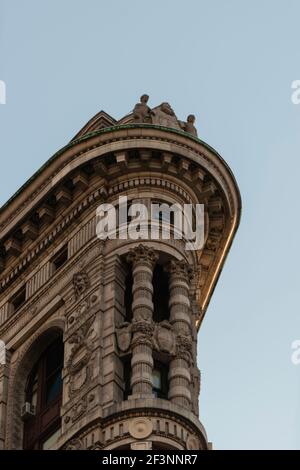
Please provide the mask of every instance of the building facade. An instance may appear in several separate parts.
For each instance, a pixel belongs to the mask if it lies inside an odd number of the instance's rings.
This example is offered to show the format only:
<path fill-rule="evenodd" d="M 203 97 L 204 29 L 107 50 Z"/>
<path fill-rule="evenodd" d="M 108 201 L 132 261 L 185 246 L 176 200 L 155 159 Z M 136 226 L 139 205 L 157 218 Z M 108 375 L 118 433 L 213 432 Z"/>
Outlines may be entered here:
<path fill-rule="evenodd" d="M 132 113 L 117 121 L 103 111 L 97 114 L 74 138 L 69 144 L 54 155 L 0 210 L 0 338 L 2 346 L 0 372 L 0 449 L 189 449 L 206 449 L 210 447 L 205 430 L 199 419 L 200 372 L 197 366 L 197 334 L 239 223 L 241 204 L 238 187 L 228 166 L 217 152 L 197 137 L 194 116 L 190 115 L 185 122 L 179 121 L 168 102 L 151 109 L 148 105 L 148 96 L 144 94 Z M 186 239 L 173 236 L 163 237 L 164 211 L 157 216 L 158 236 L 132 239 L 120 236 L 119 226 L 115 237 L 101 238 L 97 232 L 100 204 L 111 204 L 120 215 L 120 196 L 128 197 L 127 211 L 134 204 L 194 205 L 203 204 L 203 245 L 198 249 L 186 249 Z"/>

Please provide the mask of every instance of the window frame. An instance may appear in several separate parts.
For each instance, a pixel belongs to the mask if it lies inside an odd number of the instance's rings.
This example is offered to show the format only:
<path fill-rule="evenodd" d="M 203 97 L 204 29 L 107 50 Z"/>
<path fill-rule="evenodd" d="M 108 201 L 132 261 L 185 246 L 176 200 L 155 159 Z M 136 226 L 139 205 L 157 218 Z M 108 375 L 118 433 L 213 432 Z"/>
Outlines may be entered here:
<path fill-rule="evenodd" d="M 64 358 L 64 352 L 62 335 L 52 341 L 41 355 L 29 374 L 25 390 L 25 401 L 32 403 L 32 390 L 37 374 L 37 397 L 35 415 L 27 419 L 24 423 L 23 450 L 41 450 L 44 442 L 61 427 L 60 409 L 62 401 L 62 391 L 63 386 L 62 382 L 57 396 L 47 403 L 46 398 L 46 394 L 47 376 L 46 371 L 47 363 L 47 359 L 55 347 L 60 347 L 58 365 L 52 373 L 48 375 L 48 378 L 58 372 L 62 373 Z"/>

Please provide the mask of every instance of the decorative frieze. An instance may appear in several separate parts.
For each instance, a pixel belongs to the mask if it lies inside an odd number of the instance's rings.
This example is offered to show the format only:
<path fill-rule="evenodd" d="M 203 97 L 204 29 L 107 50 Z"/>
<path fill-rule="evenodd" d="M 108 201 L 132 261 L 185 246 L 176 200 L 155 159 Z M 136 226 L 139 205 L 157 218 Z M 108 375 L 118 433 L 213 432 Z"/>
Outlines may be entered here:
<path fill-rule="evenodd" d="M 0 309 L 0 325 L 1 325 L 6 322 L 6 320 L 10 317 L 13 312 L 13 309 L 10 303 L 8 302 L 7 301 Z"/>
<path fill-rule="evenodd" d="M 47 262 L 39 269 L 35 275 L 30 278 L 26 285 L 26 296 L 27 300 L 30 297 L 40 288 L 48 281 L 52 273 L 51 270 L 51 263 Z"/>
<path fill-rule="evenodd" d="M 72 238 L 69 243 L 69 254 L 70 258 L 72 256 L 84 246 L 92 239 L 96 237 L 96 217 L 93 217 L 91 220 L 82 227 L 80 229 Z"/>

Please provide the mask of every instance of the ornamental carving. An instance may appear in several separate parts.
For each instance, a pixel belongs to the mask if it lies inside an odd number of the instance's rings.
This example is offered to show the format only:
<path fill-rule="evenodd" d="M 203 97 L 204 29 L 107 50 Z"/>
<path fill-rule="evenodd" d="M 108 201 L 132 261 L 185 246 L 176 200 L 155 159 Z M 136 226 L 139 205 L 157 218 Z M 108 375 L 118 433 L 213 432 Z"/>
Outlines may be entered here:
<path fill-rule="evenodd" d="M 87 409 L 88 404 L 87 401 L 87 396 L 82 397 L 73 407 L 71 411 L 72 422 L 74 422 L 80 418 L 84 415 Z"/>
<path fill-rule="evenodd" d="M 95 320 L 95 316 L 86 321 L 69 339 L 69 343 L 74 345 L 71 350 L 70 356 L 67 363 L 67 369 L 70 375 L 70 385 L 69 392 L 71 397 L 75 395 L 91 379 L 92 373 L 92 369 L 91 364 L 89 364 L 92 354 L 92 336 L 94 332 L 92 326 Z"/>
<path fill-rule="evenodd" d="M 152 421 L 148 418 L 142 417 L 138 418 L 136 418 L 132 419 L 129 423 L 128 429 L 129 433 L 133 438 L 138 439 L 144 439 L 150 436 L 153 430 L 153 425 Z"/>
<path fill-rule="evenodd" d="M 187 281 L 191 281 L 194 275 L 194 271 L 192 267 L 184 260 L 177 261 L 173 260 L 171 260 L 168 265 L 167 267 L 167 271 L 173 276 L 183 278 Z"/>
<path fill-rule="evenodd" d="M 157 262 L 158 258 L 157 254 L 153 249 L 146 246 L 142 244 L 140 244 L 135 248 L 129 251 L 129 253 L 127 256 L 127 260 L 129 263 L 133 263 L 133 265 L 140 264 L 148 264 L 153 265 Z"/>
<path fill-rule="evenodd" d="M 175 355 L 176 351 L 176 337 L 173 331 L 170 323 L 166 320 L 160 323 L 155 325 L 155 328 L 153 336 L 153 345 L 156 350 L 162 352 L 167 353 L 171 355 Z"/>
<path fill-rule="evenodd" d="M 76 298 L 78 298 L 89 288 L 90 284 L 89 278 L 87 273 L 84 271 L 80 271 L 82 272 L 75 273 L 73 277 L 73 284 Z"/>
<path fill-rule="evenodd" d="M 120 351 L 122 352 L 126 352 L 129 348 L 131 344 L 132 332 L 132 327 L 131 323 L 127 322 L 124 322 L 116 331 L 117 344 Z"/>
<path fill-rule="evenodd" d="M 192 354 L 191 356 L 192 350 L 192 341 L 189 337 L 182 335 L 178 334 L 176 340 L 176 356 L 185 360 L 190 364 L 192 359 Z"/>
<path fill-rule="evenodd" d="M 187 439 L 186 446 L 187 450 L 198 450 L 200 449 L 199 440 L 196 435 L 189 435 Z"/>
<path fill-rule="evenodd" d="M 78 325 L 78 323 L 82 323 L 86 321 L 86 319 L 97 305 L 100 299 L 100 295 L 98 291 L 94 291 L 88 298 L 86 298 L 79 303 L 76 308 L 72 313 L 68 315 L 67 321 L 67 325 L 70 330 Z"/>
<path fill-rule="evenodd" d="M 134 319 L 132 323 L 132 333 L 134 333 L 134 337 L 132 343 L 132 345 L 142 344 L 146 344 L 150 346 L 152 346 L 152 337 L 154 329 L 154 325 L 152 322 L 142 321 L 138 321 Z"/>
<path fill-rule="evenodd" d="M 147 307 L 143 306 L 139 306 L 135 309 L 134 314 L 134 320 L 137 322 L 146 322 L 151 323 L 152 321 L 152 311 Z"/>
<path fill-rule="evenodd" d="M 64 449 L 67 450 L 82 450 L 84 449 L 83 442 L 79 439 L 75 439 L 77 438 L 73 439 L 66 445 Z"/>
<path fill-rule="evenodd" d="M 172 108 L 169 103 L 165 102 L 162 103 L 162 104 L 156 107 L 152 110 L 153 114 L 153 119 L 152 117 L 153 124 L 159 125 L 161 126 L 174 128 L 179 130 L 181 129 L 180 124 Z"/>
<path fill-rule="evenodd" d="M 76 324 L 76 320 L 80 318 L 84 318 L 87 314 L 90 306 L 89 299 L 86 299 L 80 303 L 76 309 L 68 318 L 68 327 L 72 328 L 71 327 Z"/>

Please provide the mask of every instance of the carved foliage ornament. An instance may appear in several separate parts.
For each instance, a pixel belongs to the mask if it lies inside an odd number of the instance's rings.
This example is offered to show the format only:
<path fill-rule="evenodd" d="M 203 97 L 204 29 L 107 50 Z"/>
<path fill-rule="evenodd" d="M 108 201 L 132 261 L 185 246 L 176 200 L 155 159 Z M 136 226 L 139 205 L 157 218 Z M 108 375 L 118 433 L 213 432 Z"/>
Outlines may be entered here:
<path fill-rule="evenodd" d="M 176 356 L 185 360 L 190 364 L 192 359 L 192 339 L 187 336 L 182 335 L 178 334 L 176 340 Z"/>
<path fill-rule="evenodd" d="M 152 338 L 154 330 L 154 326 L 153 322 L 151 322 L 140 320 L 136 320 L 134 319 L 132 323 L 132 331 L 134 335 L 132 343 L 133 347 L 134 346 L 138 344 L 145 344 L 149 346 L 152 346 Z"/>
<path fill-rule="evenodd" d="M 158 255 L 157 254 L 153 249 L 141 244 L 135 248 L 129 251 L 129 253 L 127 257 L 127 261 L 131 263 L 133 263 L 133 265 L 140 264 L 149 264 L 152 266 L 156 263 L 158 259 Z"/>
<path fill-rule="evenodd" d="M 194 271 L 192 267 L 187 264 L 185 260 L 176 261 L 172 260 L 173 261 L 170 261 L 167 267 L 168 272 L 173 276 L 179 277 L 183 278 L 188 281 L 191 281 L 194 275 Z"/>

